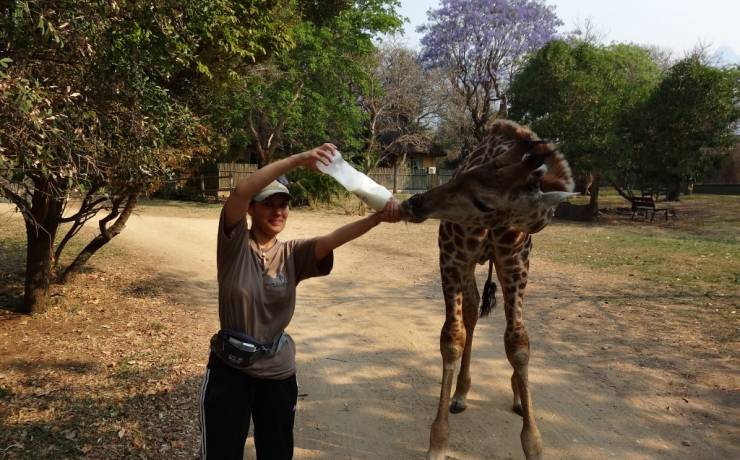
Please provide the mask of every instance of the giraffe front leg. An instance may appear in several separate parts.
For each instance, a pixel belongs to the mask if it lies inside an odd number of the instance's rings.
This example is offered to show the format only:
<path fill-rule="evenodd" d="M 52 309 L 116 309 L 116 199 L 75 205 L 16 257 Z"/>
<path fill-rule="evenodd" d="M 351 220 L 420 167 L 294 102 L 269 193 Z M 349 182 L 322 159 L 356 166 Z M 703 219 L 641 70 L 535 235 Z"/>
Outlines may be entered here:
<path fill-rule="evenodd" d="M 453 319 L 453 321 L 446 321 L 440 336 L 440 346 L 443 362 L 443 371 L 439 402 L 436 416 L 431 427 L 429 449 L 427 455 L 427 460 L 445 460 L 449 434 L 448 415 L 448 408 L 450 404 L 451 389 L 455 372 L 462 355 L 465 339 L 465 333 L 460 320 Z"/>
<path fill-rule="evenodd" d="M 440 350 L 443 362 L 443 373 L 437 413 L 431 427 L 429 449 L 427 455 L 427 460 L 445 460 L 449 434 L 448 419 L 451 391 L 454 375 L 462 355 L 466 340 L 466 333 L 462 316 L 463 298 L 460 271 L 452 266 L 442 270 L 443 276 L 442 283 L 445 300 L 446 318 L 440 334 Z"/>
<path fill-rule="evenodd" d="M 507 326 L 507 331 L 505 335 L 505 344 L 507 357 L 514 370 L 512 377 L 512 388 L 514 392 L 514 411 L 520 414 L 523 418 L 523 426 L 520 437 L 523 449 L 527 460 L 538 460 L 542 458 L 542 439 L 536 424 L 531 393 L 528 382 L 529 343 L 526 328 L 522 325 L 511 330 Z"/>

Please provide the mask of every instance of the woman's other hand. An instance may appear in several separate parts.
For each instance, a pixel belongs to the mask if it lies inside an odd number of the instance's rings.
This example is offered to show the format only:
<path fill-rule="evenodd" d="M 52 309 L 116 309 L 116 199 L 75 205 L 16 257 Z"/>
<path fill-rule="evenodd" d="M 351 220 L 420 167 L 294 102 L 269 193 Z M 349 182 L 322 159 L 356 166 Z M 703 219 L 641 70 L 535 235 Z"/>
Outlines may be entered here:
<path fill-rule="evenodd" d="M 304 152 L 296 154 L 299 164 L 315 171 L 319 171 L 318 164 L 320 162 L 327 166 L 331 164 L 336 151 L 336 146 L 330 143 L 325 143 L 320 146 Z"/>

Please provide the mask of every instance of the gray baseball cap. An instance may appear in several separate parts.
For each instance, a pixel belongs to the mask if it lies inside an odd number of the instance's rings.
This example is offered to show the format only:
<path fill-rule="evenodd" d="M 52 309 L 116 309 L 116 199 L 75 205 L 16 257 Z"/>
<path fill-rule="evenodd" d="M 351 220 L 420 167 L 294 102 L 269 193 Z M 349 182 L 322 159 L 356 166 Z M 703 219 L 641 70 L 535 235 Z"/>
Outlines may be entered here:
<path fill-rule="evenodd" d="M 286 195 L 290 198 L 293 198 L 286 186 L 276 180 L 269 184 L 254 196 L 252 200 L 256 202 L 260 202 L 273 195 L 278 194 L 282 194 Z"/>

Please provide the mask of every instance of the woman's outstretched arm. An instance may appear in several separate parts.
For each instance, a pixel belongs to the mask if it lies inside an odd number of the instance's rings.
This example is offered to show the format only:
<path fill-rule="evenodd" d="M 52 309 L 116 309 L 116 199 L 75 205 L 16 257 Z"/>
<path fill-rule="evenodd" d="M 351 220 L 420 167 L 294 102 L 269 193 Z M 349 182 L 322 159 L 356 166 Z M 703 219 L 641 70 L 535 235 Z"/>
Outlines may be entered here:
<path fill-rule="evenodd" d="M 383 210 L 341 227 L 328 234 L 318 238 L 315 245 L 315 256 L 316 260 L 320 260 L 330 254 L 333 250 L 342 245 L 361 236 L 377 225 L 381 222 L 399 222 L 400 216 L 398 202 L 394 197 L 388 202 Z"/>

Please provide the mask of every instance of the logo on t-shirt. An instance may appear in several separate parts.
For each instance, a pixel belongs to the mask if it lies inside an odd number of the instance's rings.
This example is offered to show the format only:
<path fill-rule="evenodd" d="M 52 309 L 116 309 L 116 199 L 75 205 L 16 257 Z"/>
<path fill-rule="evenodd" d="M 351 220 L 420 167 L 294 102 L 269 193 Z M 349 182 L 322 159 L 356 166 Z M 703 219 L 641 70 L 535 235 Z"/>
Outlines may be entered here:
<path fill-rule="evenodd" d="M 278 288 L 283 287 L 287 285 L 287 278 L 283 272 L 277 272 L 275 278 L 266 273 L 263 274 L 263 282 L 266 287 L 274 288 Z"/>

